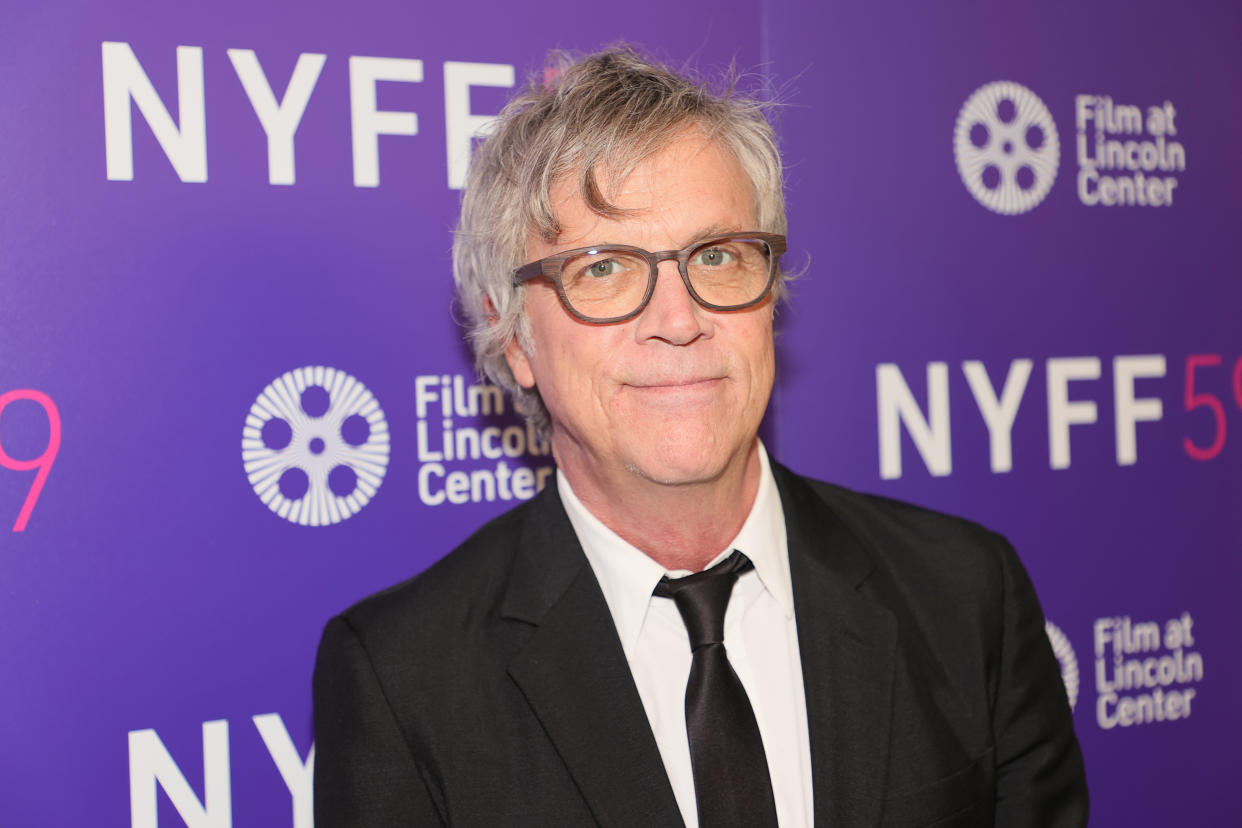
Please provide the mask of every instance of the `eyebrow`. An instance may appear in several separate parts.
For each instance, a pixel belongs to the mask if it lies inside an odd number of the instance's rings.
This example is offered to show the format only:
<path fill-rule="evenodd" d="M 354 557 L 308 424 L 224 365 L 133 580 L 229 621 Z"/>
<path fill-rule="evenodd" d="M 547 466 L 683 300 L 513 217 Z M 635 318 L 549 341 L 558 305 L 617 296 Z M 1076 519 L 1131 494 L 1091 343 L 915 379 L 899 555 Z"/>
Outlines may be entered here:
<path fill-rule="evenodd" d="M 700 229 L 688 239 L 683 247 L 688 246 L 697 241 L 713 237 L 724 236 L 735 233 L 748 228 L 739 228 L 718 224 L 713 224 Z"/>
<path fill-rule="evenodd" d="M 747 229 L 734 227 L 730 225 L 714 224 L 699 228 L 687 237 L 683 237 L 684 244 L 675 249 L 683 249 L 703 240 L 732 235 Z M 590 246 L 594 247 L 604 247 L 619 243 L 606 242 Z"/>
<path fill-rule="evenodd" d="M 715 224 L 702 227 L 690 235 L 688 239 L 678 249 L 684 249 L 702 240 L 728 236 L 754 228 L 740 228 L 722 224 Z M 618 246 L 629 247 L 635 246 L 620 242 L 605 241 L 568 249 L 583 249 Z"/>

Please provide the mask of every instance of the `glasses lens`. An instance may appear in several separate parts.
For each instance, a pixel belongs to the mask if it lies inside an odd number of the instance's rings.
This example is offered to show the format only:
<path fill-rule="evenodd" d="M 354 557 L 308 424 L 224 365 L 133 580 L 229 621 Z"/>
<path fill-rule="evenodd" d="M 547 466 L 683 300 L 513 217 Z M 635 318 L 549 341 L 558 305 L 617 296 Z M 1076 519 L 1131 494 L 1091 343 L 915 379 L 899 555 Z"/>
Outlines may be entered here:
<path fill-rule="evenodd" d="M 638 308 L 647 289 L 650 267 L 644 258 L 629 251 L 604 248 L 599 248 L 566 260 L 562 268 L 562 284 L 566 297 L 573 309 L 584 316 L 595 319 L 607 319 L 626 315 Z"/>
<path fill-rule="evenodd" d="M 742 306 L 754 302 L 766 292 L 772 271 L 772 256 L 767 243 L 756 239 L 736 237 L 714 240 L 702 245 L 691 254 L 687 266 L 687 274 L 694 289 L 705 302 L 722 307 Z"/>

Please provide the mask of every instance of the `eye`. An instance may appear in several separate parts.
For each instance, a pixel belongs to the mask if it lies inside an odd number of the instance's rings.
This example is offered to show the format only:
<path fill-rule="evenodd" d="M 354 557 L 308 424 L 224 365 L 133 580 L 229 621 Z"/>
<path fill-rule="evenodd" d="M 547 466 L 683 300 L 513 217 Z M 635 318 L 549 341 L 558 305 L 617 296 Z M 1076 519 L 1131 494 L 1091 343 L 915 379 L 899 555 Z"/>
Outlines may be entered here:
<path fill-rule="evenodd" d="M 621 263 L 615 259 L 604 259 L 590 264 L 584 273 L 588 276 L 596 278 L 602 278 L 617 275 L 623 268 Z"/>
<path fill-rule="evenodd" d="M 702 249 L 696 252 L 692 260 L 692 263 L 708 267 L 719 267 L 735 263 L 735 257 L 730 251 L 718 246 L 713 246 Z"/>
<path fill-rule="evenodd" d="M 562 270 L 562 283 L 567 289 L 578 290 L 609 288 L 635 280 L 638 276 L 646 271 L 646 262 L 642 258 L 623 250 L 596 247 L 566 261 Z"/>

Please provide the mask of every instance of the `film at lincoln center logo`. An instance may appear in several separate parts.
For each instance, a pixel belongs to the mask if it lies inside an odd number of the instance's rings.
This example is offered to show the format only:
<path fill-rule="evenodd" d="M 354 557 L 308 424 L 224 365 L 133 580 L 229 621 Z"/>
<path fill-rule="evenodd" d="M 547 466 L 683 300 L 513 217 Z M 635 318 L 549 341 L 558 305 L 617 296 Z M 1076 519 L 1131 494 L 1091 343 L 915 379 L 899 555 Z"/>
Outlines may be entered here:
<path fill-rule="evenodd" d="M 245 421 L 242 437 L 242 456 L 246 475 L 256 494 L 271 511 L 290 522 L 312 526 L 334 524 L 352 517 L 374 497 L 383 480 L 389 459 L 390 442 L 387 423 L 380 405 L 366 386 L 345 372 L 326 366 L 309 366 L 287 372 L 268 385 L 253 403 Z"/>
<path fill-rule="evenodd" d="M 957 169 L 967 189 L 983 206 L 999 214 L 1015 215 L 1030 211 L 1045 198 L 1054 183 L 1060 159 L 1060 148 L 1057 130 L 1047 107 L 1031 90 L 1015 82 L 1001 81 L 987 84 L 976 90 L 966 101 L 958 114 L 954 137 L 954 152 Z"/>

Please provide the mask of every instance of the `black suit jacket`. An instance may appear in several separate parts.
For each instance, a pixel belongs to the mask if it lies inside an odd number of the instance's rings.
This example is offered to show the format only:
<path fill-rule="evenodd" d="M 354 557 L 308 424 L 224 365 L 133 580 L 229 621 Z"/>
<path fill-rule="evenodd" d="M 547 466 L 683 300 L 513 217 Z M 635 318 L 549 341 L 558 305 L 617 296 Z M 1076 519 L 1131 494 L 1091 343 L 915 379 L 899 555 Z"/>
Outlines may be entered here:
<path fill-rule="evenodd" d="M 318 828 L 450 824 L 456 826 L 679 826 L 683 822 L 606 603 L 552 483 L 539 496 L 486 525 L 450 555 L 414 579 L 363 601 L 327 624 L 314 676 L 316 746 L 315 807 Z M 818 826 L 1078 826 L 1086 823 L 1087 799 L 1082 762 L 1059 672 L 1044 633 L 1042 613 L 1028 578 L 1006 541 L 972 523 L 804 479 L 773 463 L 785 515 L 811 744 L 815 821 Z"/>

